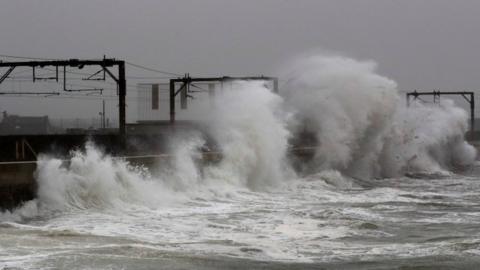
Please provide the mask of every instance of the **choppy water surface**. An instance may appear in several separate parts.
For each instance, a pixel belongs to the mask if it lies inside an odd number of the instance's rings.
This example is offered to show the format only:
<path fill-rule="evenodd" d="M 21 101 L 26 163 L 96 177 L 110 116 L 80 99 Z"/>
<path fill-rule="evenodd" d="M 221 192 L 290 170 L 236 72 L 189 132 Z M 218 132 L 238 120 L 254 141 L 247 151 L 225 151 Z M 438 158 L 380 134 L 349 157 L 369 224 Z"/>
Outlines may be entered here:
<path fill-rule="evenodd" d="M 23 269 L 119 269 L 147 269 L 151 268 L 168 269 L 215 269 L 228 268 L 243 269 L 266 268 L 305 269 L 323 267 L 329 268 L 376 269 L 448 269 L 457 268 L 474 269 L 480 262 L 480 182 L 477 176 L 450 175 L 431 179 L 397 178 L 358 183 L 341 177 L 336 172 L 328 172 L 301 179 L 291 180 L 276 191 L 256 192 L 245 190 L 232 191 L 208 200 L 203 196 L 156 208 L 134 205 L 102 209 L 76 209 L 34 218 L 20 222 L 2 222 L 0 226 L 0 260 L 2 266 Z"/>
<path fill-rule="evenodd" d="M 480 264 L 480 167 L 475 162 L 478 151 L 463 138 L 468 129 L 468 114 L 451 101 L 443 99 L 440 104 L 412 104 L 407 108 L 393 81 L 376 73 L 376 64 L 371 61 L 359 61 L 339 56 L 316 56 L 297 63 L 285 74 L 293 74 L 278 94 L 271 91 L 262 83 L 237 82 L 211 100 L 196 99 L 193 115 L 203 128 L 203 134 L 177 134 L 164 143 L 171 145 L 169 161 L 152 167 L 150 173 L 105 155 L 88 143 L 83 152 L 72 153 L 68 163 L 46 156 L 40 156 L 36 176 L 39 188 L 37 199 L 12 212 L 0 212 L 0 267 L 24 269 L 355 269 L 478 269 Z M 222 159 L 213 164 L 199 164 L 200 151 L 211 147 L 221 152 Z M 292 159 L 289 148 L 307 145 L 314 152 L 309 161 Z M 469 168 L 465 172 L 455 174 L 448 172 L 457 167 Z M 294 173 L 294 168 L 303 173 Z"/>

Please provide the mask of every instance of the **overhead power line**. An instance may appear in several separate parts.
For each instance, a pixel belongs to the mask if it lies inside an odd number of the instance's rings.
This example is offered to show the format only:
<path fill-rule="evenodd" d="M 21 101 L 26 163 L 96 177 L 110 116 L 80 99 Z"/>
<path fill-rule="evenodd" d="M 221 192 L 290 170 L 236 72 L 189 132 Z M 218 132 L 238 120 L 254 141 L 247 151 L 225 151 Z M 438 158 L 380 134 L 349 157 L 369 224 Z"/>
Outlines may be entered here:
<path fill-rule="evenodd" d="M 137 64 L 131 62 L 125 61 L 125 63 L 134 67 L 146 70 L 163 74 L 177 77 L 178 76 L 183 76 L 183 75 L 171 72 L 156 69 Z M 8 55 L 4 54 L 0 54 L 0 57 L 17 59 L 34 60 L 47 60 L 45 61 L 52 60 L 58 60 L 60 59 L 48 58 L 32 57 L 20 56 Z M 70 73 L 82 75 L 86 75 L 86 73 L 76 72 L 70 72 Z M 170 77 L 161 77 L 164 78 L 172 78 Z"/>
<path fill-rule="evenodd" d="M 0 57 L 10 58 L 19 59 L 36 60 L 57 60 L 59 59 L 46 58 L 30 57 L 19 56 L 7 55 L 0 54 Z"/>
<path fill-rule="evenodd" d="M 126 61 L 125 63 L 134 67 L 135 67 L 146 70 L 163 74 L 174 76 L 184 76 L 176 73 L 175 73 L 164 71 L 156 69 L 155 69 L 148 67 L 136 64 Z"/>
<path fill-rule="evenodd" d="M 62 99 L 85 100 L 89 100 L 93 101 L 96 100 L 100 100 L 117 101 L 119 97 L 115 96 L 109 96 L 101 95 L 103 96 L 95 95 L 66 95 L 62 94 L 58 95 L 51 93 L 46 92 L 42 93 L 38 93 L 30 95 L 24 95 L 20 93 L 12 92 L 8 92 L 4 95 L 2 95 L 2 98 L 11 98 L 34 99 Z M 133 102 L 140 100 L 150 100 L 149 98 L 145 98 L 134 96 L 131 96 L 126 99 Z M 168 101 L 168 99 L 159 99 L 162 101 Z"/>

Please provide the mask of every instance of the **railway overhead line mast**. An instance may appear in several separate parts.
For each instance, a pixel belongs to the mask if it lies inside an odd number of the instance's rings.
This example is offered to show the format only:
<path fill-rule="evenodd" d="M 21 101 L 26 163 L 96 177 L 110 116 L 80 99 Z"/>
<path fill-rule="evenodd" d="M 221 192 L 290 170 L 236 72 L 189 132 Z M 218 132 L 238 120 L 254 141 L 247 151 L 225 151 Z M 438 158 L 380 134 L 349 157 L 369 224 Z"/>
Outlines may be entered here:
<path fill-rule="evenodd" d="M 278 78 L 274 77 L 258 76 L 236 77 L 225 76 L 221 77 L 190 77 L 188 73 L 185 76 L 180 78 L 170 79 L 169 86 L 169 91 L 170 95 L 169 99 L 170 117 L 170 123 L 173 124 L 175 123 L 175 119 L 176 111 L 175 104 L 176 96 L 180 94 L 181 109 L 187 109 L 187 99 L 193 97 L 188 94 L 192 92 L 191 88 L 203 89 L 194 83 L 208 83 L 208 91 L 210 96 L 215 96 L 215 84 L 219 84 L 223 86 L 224 83 L 238 81 L 263 81 L 272 83 L 272 91 L 276 93 L 278 92 Z M 177 89 L 178 84 L 181 86 Z"/>
<path fill-rule="evenodd" d="M 101 92 L 104 90 L 100 88 L 69 89 L 66 84 L 67 78 L 66 67 L 72 67 L 80 69 L 87 66 L 96 66 L 101 69 L 84 80 L 105 80 L 106 78 L 105 74 L 109 74 L 107 75 L 116 82 L 118 91 L 119 109 L 119 132 L 121 135 L 125 135 L 126 127 L 126 88 L 125 65 L 125 61 L 108 58 L 104 58 L 100 60 L 81 60 L 77 59 L 59 60 L 20 61 L 10 62 L 4 62 L 0 61 L 0 68 L 8 68 L 6 72 L 0 76 L 0 85 L 10 75 L 15 68 L 20 67 L 32 67 L 32 82 L 51 80 L 59 81 L 59 73 L 63 71 L 63 91 L 68 92 Z M 11 94 L 16 95 L 59 95 L 59 92 L 0 92 L 0 95 L 7 95 Z M 36 68 L 55 67 L 55 76 L 49 77 L 39 77 L 36 73 Z M 113 67 L 117 67 L 117 76 L 109 69 Z M 103 73 L 103 77 L 98 77 L 99 73 Z"/>
<path fill-rule="evenodd" d="M 475 134 L 475 105 L 474 92 L 468 91 L 439 91 L 423 92 L 419 92 L 415 91 L 406 93 L 406 97 L 407 105 L 409 107 L 411 98 L 414 100 L 418 99 L 422 96 L 433 96 L 433 102 L 435 103 L 440 102 L 440 97 L 443 95 L 452 95 L 461 96 L 469 103 L 470 107 L 470 137 L 473 141 Z"/>

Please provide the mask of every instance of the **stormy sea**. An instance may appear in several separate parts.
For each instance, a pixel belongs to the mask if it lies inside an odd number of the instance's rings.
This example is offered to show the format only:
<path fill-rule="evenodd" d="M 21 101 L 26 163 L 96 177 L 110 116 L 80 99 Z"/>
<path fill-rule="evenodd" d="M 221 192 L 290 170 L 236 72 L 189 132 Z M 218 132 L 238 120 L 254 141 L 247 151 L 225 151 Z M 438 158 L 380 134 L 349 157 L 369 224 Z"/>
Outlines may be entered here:
<path fill-rule="evenodd" d="M 100 148 L 89 142 L 83 149 L 72 152 L 67 161 L 50 153 L 40 156 L 35 176 L 38 184 L 37 198 L 9 211 L 0 212 L 0 269 L 477 269 L 480 264 L 480 163 L 476 160 L 477 150 L 464 139 L 468 128 L 468 114 L 451 100 L 444 100 L 439 104 L 416 102 L 407 107 L 403 95 L 394 81 L 379 74 L 374 61 L 361 61 L 337 55 L 317 55 L 295 61 L 283 71 L 291 79 L 281 82 L 280 93 L 273 93 L 263 83 L 239 82 L 231 89 L 215 96 L 214 101 L 197 102 L 192 117 L 204 127 L 203 132 L 185 132 L 169 139 L 170 150 L 168 160 L 148 169 L 105 154 Z M 221 152 L 221 159 L 214 162 L 200 162 L 204 151 Z M 291 154 L 298 147 L 309 148 L 312 153 L 308 160 Z M 309 140 L 298 140 L 303 134 L 310 134 Z"/>

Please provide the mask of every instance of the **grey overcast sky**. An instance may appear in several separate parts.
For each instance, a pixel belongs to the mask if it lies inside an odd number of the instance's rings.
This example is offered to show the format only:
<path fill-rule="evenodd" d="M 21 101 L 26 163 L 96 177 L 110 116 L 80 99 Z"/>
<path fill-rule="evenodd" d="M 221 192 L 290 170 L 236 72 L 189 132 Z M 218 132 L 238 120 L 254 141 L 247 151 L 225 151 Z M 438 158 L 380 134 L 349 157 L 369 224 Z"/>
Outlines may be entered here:
<path fill-rule="evenodd" d="M 219 0 L 97 0 L 28 1 L 20 0 L 0 0 L 0 54 L 52 58 L 98 58 L 104 55 L 171 72 L 201 76 L 208 75 L 234 75 L 275 74 L 283 64 L 297 55 L 322 48 L 360 59 L 374 59 L 379 65 L 379 72 L 395 80 L 401 90 L 420 89 L 434 89 L 463 90 L 480 88 L 480 0 Z M 70 117 L 72 108 L 67 101 L 52 108 L 52 103 L 30 99 L 1 98 L 0 109 L 22 114 L 51 114 L 54 110 Z M 128 69 L 129 74 L 153 75 L 137 69 Z M 85 112 L 85 117 L 98 114 Z"/>

